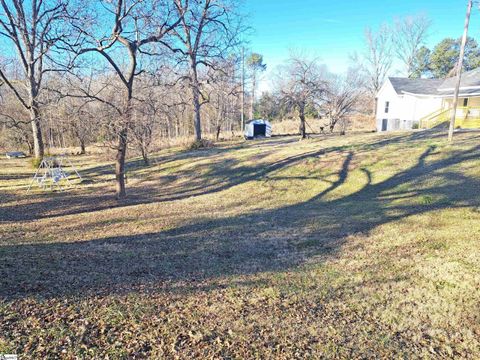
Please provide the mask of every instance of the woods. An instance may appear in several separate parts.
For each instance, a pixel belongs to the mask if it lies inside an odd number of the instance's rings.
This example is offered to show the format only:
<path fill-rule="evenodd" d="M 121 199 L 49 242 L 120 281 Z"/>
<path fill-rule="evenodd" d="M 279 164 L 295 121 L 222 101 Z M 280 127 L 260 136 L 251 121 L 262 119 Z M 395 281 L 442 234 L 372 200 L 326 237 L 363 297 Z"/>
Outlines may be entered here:
<path fill-rule="evenodd" d="M 241 136 L 246 120 L 260 118 L 271 120 L 297 119 L 299 136 L 306 139 L 308 132 L 322 132 L 324 128 L 344 134 L 352 117 L 372 118 L 376 107 L 375 96 L 398 59 L 409 77 L 446 76 L 454 65 L 458 41 L 447 38 L 430 51 L 425 45 L 430 23 L 426 16 L 419 15 L 396 19 L 392 25 L 383 25 L 376 30 L 367 28 L 364 35 L 364 51 L 353 56 L 345 73 L 332 73 L 317 57 L 293 51 L 283 63 L 272 70 L 261 53 L 245 48 L 248 38 L 249 25 L 240 5 L 233 0 L 158 0 L 147 2 L 138 0 L 90 1 L 75 4 L 62 0 L 32 1 L 30 6 L 19 0 L 9 2 L 1 0 L 0 37 L 3 43 L 13 45 L 15 50 L 4 52 L 0 60 L 0 125 L 3 129 L 2 140 L 8 147 L 26 150 L 39 161 L 50 148 L 77 147 L 79 154 L 85 154 L 89 145 L 105 147 L 114 152 L 116 195 L 120 200 L 126 196 L 125 163 L 128 156 L 141 156 L 145 165 L 150 163 L 149 154 L 157 149 L 160 143 L 169 143 L 178 139 L 192 139 L 194 148 L 203 147 L 205 138 L 219 140 L 222 135 Z M 480 58 L 475 40 L 470 38 L 467 44 L 465 69 L 476 67 Z M 268 68 L 270 77 L 268 90 L 260 90 L 259 85 Z"/>
<path fill-rule="evenodd" d="M 237 2 L 226 0 L 160 0 L 145 2 L 137 0 L 91 1 L 76 5 L 58 0 L 52 1 L 33 1 L 31 8 L 21 1 L 11 3 L 3 1 L 0 22 L 2 39 L 15 45 L 16 51 L 4 53 L 0 66 L 2 108 L 0 122 L 5 131 L 2 137 L 15 148 L 26 148 L 39 162 L 45 153 L 45 148 L 78 147 L 78 154 L 85 154 L 88 146 L 93 144 L 106 147 L 114 152 L 117 199 L 126 197 L 125 164 L 129 152 L 141 155 L 145 164 L 149 164 L 149 154 L 158 139 L 172 139 L 192 136 L 201 148 L 204 133 L 218 140 L 222 132 L 240 135 L 243 128 L 242 118 L 285 116 L 299 117 L 299 134 L 305 139 L 307 132 L 306 117 L 320 118 L 324 114 L 331 130 L 353 108 L 356 97 L 350 98 L 347 103 L 336 101 L 346 93 L 339 94 L 339 76 L 334 76 L 317 60 L 299 56 L 288 59 L 285 65 L 278 69 L 280 81 L 269 92 L 259 97 L 257 93 L 259 79 L 268 67 L 261 54 L 252 51 L 243 56 L 243 35 L 248 28 Z M 264 99 L 270 97 L 272 107 L 267 114 L 262 108 Z M 245 103 L 250 104 L 245 115 Z"/>
<path fill-rule="evenodd" d="M 44 145 L 42 131 L 42 112 L 45 102 L 45 88 L 44 83 L 48 74 L 65 71 L 69 66 L 68 57 L 63 50 L 70 40 L 74 41 L 78 34 L 78 21 L 81 17 L 80 8 L 73 8 L 68 1 L 58 0 L 47 1 L 33 0 L 29 3 L 19 0 L 8 1 L 2 0 L 0 4 L 0 38 L 4 43 L 9 45 L 16 54 L 16 62 L 0 59 L 0 78 L 4 87 L 8 88 L 10 94 L 28 115 L 32 130 L 34 156 L 38 159 L 42 158 L 44 154 Z M 19 120 L 8 114 L 13 121 Z M 2 56 L 9 56 L 9 52 Z"/>
<path fill-rule="evenodd" d="M 164 128 L 169 137 L 173 132 L 191 133 L 191 124 L 179 123 L 179 117 L 186 118 L 190 110 L 193 114 L 193 130 L 198 141 L 202 139 L 201 107 L 212 101 L 215 91 L 232 93 L 231 89 L 219 88 L 225 75 L 238 84 L 231 66 L 236 66 L 235 55 L 242 27 L 242 16 L 236 13 L 235 2 L 219 0 L 161 0 L 149 2 L 134 0 L 118 0 L 113 2 L 89 1 L 75 7 L 67 1 L 33 1 L 30 9 L 24 1 L 1 2 L 2 10 L 0 14 L 1 36 L 15 46 L 16 52 L 3 54 L 6 58 L 0 65 L 0 77 L 2 81 L 2 122 L 18 140 L 27 143 L 30 151 L 39 160 L 44 156 L 45 132 L 49 132 L 49 142 L 54 142 L 55 135 L 62 135 L 62 146 L 65 142 L 64 130 L 68 132 L 83 154 L 88 141 L 97 142 L 102 141 L 116 151 L 115 160 L 116 193 L 118 198 L 125 198 L 125 161 L 128 149 L 132 144 L 139 149 L 146 164 L 152 137 Z M 232 101 L 217 94 L 217 109 L 222 109 L 222 119 L 228 107 L 218 101 Z M 215 128 L 219 134 L 222 121 L 218 117 Z M 29 123 L 32 129 L 29 135 L 24 125 Z M 24 109 L 18 114 L 18 106 Z"/>

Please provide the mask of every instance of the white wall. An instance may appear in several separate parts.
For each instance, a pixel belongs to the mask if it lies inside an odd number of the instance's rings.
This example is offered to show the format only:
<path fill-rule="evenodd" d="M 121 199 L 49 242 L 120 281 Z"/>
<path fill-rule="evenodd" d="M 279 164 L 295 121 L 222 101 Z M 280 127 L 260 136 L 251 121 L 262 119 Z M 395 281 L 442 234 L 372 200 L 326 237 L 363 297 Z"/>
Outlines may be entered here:
<path fill-rule="evenodd" d="M 401 119 L 401 113 L 403 108 L 402 104 L 403 100 L 403 96 L 397 94 L 393 87 L 388 79 L 386 81 L 378 93 L 377 98 L 377 108 L 376 115 L 377 131 L 381 131 L 383 119 L 393 120 L 394 119 Z M 385 113 L 385 105 L 388 100 L 389 104 L 389 109 L 388 113 Z M 389 124 L 393 122 L 389 122 Z"/>
<path fill-rule="evenodd" d="M 404 97 L 404 112 L 401 117 L 402 120 L 407 120 L 418 121 L 422 118 L 442 108 L 442 99 L 438 98 L 422 96 L 416 96 L 405 94 Z"/>
<path fill-rule="evenodd" d="M 401 100 L 400 96 L 396 92 L 388 79 L 381 88 L 377 96 L 377 112 L 376 119 L 388 119 L 399 118 L 400 115 L 399 112 L 401 108 L 400 104 Z M 387 101 L 390 103 L 389 112 L 385 114 L 385 104 Z"/>
<path fill-rule="evenodd" d="M 442 105 L 442 100 L 438 98 L 405 94 L 398 95 L 388 79 L 380 90 L 377 96 L 377 111 L 376 115 L 377 131 L 381 131 L 383 118 L 388 120 L 387 131 L 398 129 L 412 129 L 414 123 L 416 123 L 423 117 L 440 109 Z M 390 104 L 388 113 L 385 113 L 385 104 L 388 100 Z"/>

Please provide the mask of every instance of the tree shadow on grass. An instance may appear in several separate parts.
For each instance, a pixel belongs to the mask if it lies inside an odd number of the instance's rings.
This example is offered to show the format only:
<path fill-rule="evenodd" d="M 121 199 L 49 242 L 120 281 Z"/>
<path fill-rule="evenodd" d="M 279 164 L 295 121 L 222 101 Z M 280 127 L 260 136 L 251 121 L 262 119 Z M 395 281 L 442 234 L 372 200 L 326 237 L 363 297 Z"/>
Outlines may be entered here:
<path fill-rule="evenodd" d="M 154 184 L 138 185 L 129 189 L 128 198 L 122 201 L 116 201 L 110 193 L 106 191 L 102 193 L 50 193 L 39 197 L 41 201 L 24 205 L 13 204 L 9 206 L 4 206 L 0 215 L 0 221 L 21 221 L 55 217 L 102 210 L 110 208 L 123 207 L 136 205 L 185 199 L 194 196 L 204 195 L 222 191 L 245 182 L 264 177 L 270 173 L 316 155 L 323 154 L 322 150 L 305 153 L 281 159 L 267 165 L 241 165 L 241 160 L 230 158 L 213 160 L 208 163 L 198 164 L 186 170 L 180 170 L 173 174 L 156 179 Z M 171 184 L 180 178 L 187 178 L 189 182 L 178 185 Z M 143 182 L 149 182 L 148 176 Z"/>
<path fill-rule="evenodd" d="M 159 176 L 152 170 L 139 179 L 130 177 L 129 181 L 135 180 L 135 186 L 128 186 L 128 199 L 121 201 L 115 200 L 109 183 L 97 190 L 77 189 L 72 191 L 31 195 L 30 200 L 3 206 L 0 212 L 0 221 L 24 221 L 98 211 L 106 209 L 177 200 L 220 192 L 243 183 L 254 180 L 267 180 L 277 171 L 307 159 L 338 152 L 349 151 L 353 146 L 357 154 L 408 141 L 412 142 L 430 140 L 437 140 L 445 134 L 432 132 L 418 132 L 414 133 L 403 133 L 385 138 L 381 137 L 371 142 L 365 142 L 321 148 L 322 142 L 318 141 L 318 150 L 282 158 L 275 162 L 263 163 L 261 159 L 274 153 L 279 148 L 298 141 L 296 138 L 268 139 L 247 144 L 196 151 L 190 151 L 164 156 L 157 156 L 152 159 L 152 165 L 165 171 L 178 160 L 191 160 L 193 165 L 185 169 L 175 169 L 167 175 Z M 111 166 L 103 165 L 82 171 L 82 176 L 89 178 L 111 173 Z M 233 152 L 241 148 L 258 148 L 258 153 L 249 154 L 250 164 L 245 164 L 245 160 L 236 159 Z M 129 166 L 133 169 L 140 167 L 140 161 L 134 161 Z M 16 196 L 21 200 L 29 200 L 24 196 Z M 188 178 L 188 182 L 177 182 Z M 209 158 L 209 162 L 201 161 Z"/>
<path fill-rule="evenodd" d="M 364 168 L 365 184 L 360 190 L 341 198 L 330 197 L 347 180 L 354 156 L 352 152 L 346 153 L 336 181 L 308 201 L 277 209 L 253 212 L 242 216 L 215 218 L 197 218 L 194 222 L 173 229 L 145 234 L 113 237 L 83 242 L 28 245 L 8 245 L 0 247 L 0 297 L 6 299 L 33 296 L 45 297 L 70 296 L 84 297 L 92 295 L 148 291 L 152 292 L 193 291 L 198 283 L 212 284 L 228 277 L 293 269 L 314 257 L 326 258 L 338 256 L 349 235 L 369 232 L 378 226 L 414 215 L 449 208 L 465 208 L 478 207 L 480 203 L 477 195 L 480 188 L 480 180 L 463 174 L 456 166 L 480 158 L 480 145 L 463 151 L 451 152 L 447 158 L 432 159 L 435 149 L 432 145 L 421 155 L 415 165 L 379 183 L 373 183 L 371 173 Z M 288 166 L 291 162 L 285 161 L 277 166 Z"/>

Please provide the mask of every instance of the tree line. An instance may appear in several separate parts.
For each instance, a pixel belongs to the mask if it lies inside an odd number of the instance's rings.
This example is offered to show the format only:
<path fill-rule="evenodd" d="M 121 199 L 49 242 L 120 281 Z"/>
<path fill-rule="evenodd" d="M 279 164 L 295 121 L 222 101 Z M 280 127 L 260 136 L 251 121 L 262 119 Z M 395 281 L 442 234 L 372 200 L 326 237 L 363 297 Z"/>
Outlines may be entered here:
<path fill-rule="evenodd" d="M 357 67 L 350 67 L 345 74 L 336 74 L 329 71 L 326 65 L 322 64 L 319 58 L 297 51 L 292 51 L 288 59 L 276 69 L 273 75 L 273 85 L 271 91 L 263 93 L 256 103 L 255 110 L 256 117 L 271 119 L 290 117 L 297 117 L 299 122 L 299 132 L 302 139 L 307 137 L 307 125 L 312 132 L 328 130 L 332 132 L 339 126 L 341 134 L 345 133 L 348 122 L 349 116 L 355 113 L 367 113 L 363 105 L 370 102 L 365 86 L 365 79 Z M 307 118 L 319 119 L 314 129 L 307 122 Z"/>
<path fill-rule="evenodd" d="M 428 17 L 422 14 L 395 19 L 392 23 L 384 23 L 375 31 L 370 28 L 365 29 L 365 51 L 360 54 L 354 54 L 353 61 L 361 65 L 367 79 L 367 85 L 372 94 L 376 94 L 383 83 L 387 74 L 392 73 L 397 62 L 402 68 L 396 73 L 411 78 L 446 78 L 455 74 L 460 52 L 461 39 L 447 37 L 430 48 L 426 46 L 432 22 Z M 480 67 L 480 48 L 478 43 L 474 38 L 469 37 L 466 44 L 463 71 L 468 71 Z"/>
<path fill-rule="evenodd" d="M 245 124 L 244 114 L 251 118 L 255 117 L 258 79 L 266 67 L 261 54 L 250 52 L 246 55 L 241 52 L 248 29 L 237 0 L 84 0 L 77 2 L 65 0 L 0 1 L 0 44 L 3 50 L 0 59 L 0 121 L 11 142 L 25 144 L 37 160 L 45 155 L 45 146 L 77 144 L 82 154 L 90 143 L 103 143 L 115 151 L 116 192 L 119 199 L 125 197 L 125 164 L 128 149 L 136 149 L 147 164 L 150 148 L 156 137 L 193 136 L 200 147 L 206 133 L 219 137 L 221 131 L 241 131 Z M 319 104 L 334 126 L 351 107 L 352 99 L 341 102 L 337 96 L 348 94 L 356 96 L 357 91 L 345 91 L 346 80 L 324 72 L 317 60 L 293 55 L 282 68 L 276 79 L 277 94 L 283 108 L 298 113 L 302 138 L 306 136 L 305 118 L 311 111 L 319 113 Z"/>
<path fill-rule="evenodd" d="M 302 138 L 307 136 L 308 118 L 321 118 L 331 132 L 338 126 L 345 132 L 348 115 L 357 112 L 368 112 L 364 106 L 372 102 L 392 64 L 393 42 L 408 55 L 402 59 L 411 77 L 418 71 L 418 55 L 423 49 L 428 23 L 413 17 L 397 20 L 396 39 L 385 26 L 377 32 L 367 29 L 365 36 L 365 52 L 356 55 L 351 68 L 344 74 L 333 74 L 316 58 L 295 52 L 274 72 L 272 90 L 258 97 L 257 90 L 259 79 L 267 67 L 261 54 L 243 50 L 249 29 L 238 2 L 234 0 L 86 0 L 75 2 L 64 0 L 0 0 L 0 125 L 3 131 L 2 137 L 14 144 L 24 144 L 38 161 L 45 155 L 45 146 L 78 146 L 82 154 L 91 143 L 100 143 L 113 149 L 115 156 L 116 193 L 118 198 L 125 198 L 125 167 L 127 151 L 133 150 L 139 153 L 148 165 L 151 148 L 157 138 L 171 139 L 193 135 L 197 146 L 203 146 L 205 133 L 218 138 L 222 132 L 236 133 L 243 130 L 247 118 L 277 118 L 287 114 L 297 117 Z"/>
<path fill-rule="evenodd" d="M 414 61 L 414 70 L 411 75 L 412 78 L 444 78 L 455 74 L 457 63 L 459 58 L 461 39 L 447 38 L 442 40 L 431 49 L 425 46 L 421 47 L 416 54 Z M 480 67 L 480 48 L 475 38 L 469 37 L 466 42 L 464 63 L 462 67 L 463 71 L 468 71 Z"/>
<path fill-rule="evenodd" d="M 91 136 L 104 138 L 116 151 L 115 171 L 118 197 L 125 197 L 125 162 L 127 149 L 134 143 L 139 143 L 145 156 L 153 133 L 159 119 L 168 122 L 168 132 L 187 132 L 191 129 L 197 141 L 201 141 L 205 126 L 201 116 L 210 117 L 209 125 L 234 118 L 236 95 L 238 91 L 236 50 L 245 27 L 237 3 L 232 0 L 115 0 L 111 1 L 89 0 L 74 2 L 66 0 L 0 1 L 0 43 L 3 49 L 0 61 L 0 81 L 2 100 L 2 119 L 20 138 L 25 139 L 37 159 L 41 159 L 45 152 L 45 130 L 51 138 L 63 134 L 66 127 L 79 140 L 82 152 Z M 193 120 L 186 130 L 179 122 L 179 117 L 191 116 Z M 201 113 L 208 103 L 209 111 Z"/>

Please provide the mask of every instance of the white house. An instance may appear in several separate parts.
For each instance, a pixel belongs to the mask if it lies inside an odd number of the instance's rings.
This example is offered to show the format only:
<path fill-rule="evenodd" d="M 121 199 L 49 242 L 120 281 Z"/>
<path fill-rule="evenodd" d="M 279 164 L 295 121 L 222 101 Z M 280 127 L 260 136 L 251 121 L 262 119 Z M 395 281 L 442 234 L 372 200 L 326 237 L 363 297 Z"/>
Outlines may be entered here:
<path fill-rule="evenodd" d="M 406 130 L 421 127 L 432 127 L 440 125 L 448 120 L 451 116 L 452 101 L 454 92 L 455 78 L 439 79 L 414 79 L 394 77 L 389 77 L 378 92 L 377 97 L 376 122 L 378 131 Z M 480 126 L 480 68 L 462 74 L 456 122 L 457 127 L 475 127 Z"/>

